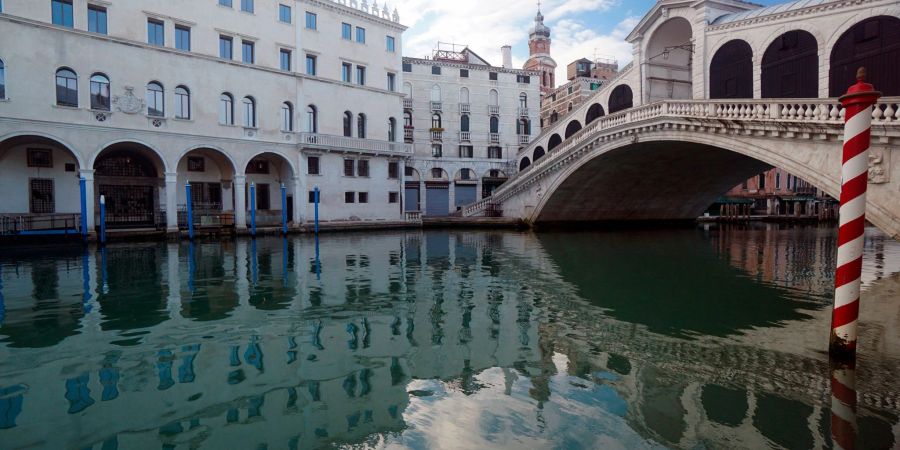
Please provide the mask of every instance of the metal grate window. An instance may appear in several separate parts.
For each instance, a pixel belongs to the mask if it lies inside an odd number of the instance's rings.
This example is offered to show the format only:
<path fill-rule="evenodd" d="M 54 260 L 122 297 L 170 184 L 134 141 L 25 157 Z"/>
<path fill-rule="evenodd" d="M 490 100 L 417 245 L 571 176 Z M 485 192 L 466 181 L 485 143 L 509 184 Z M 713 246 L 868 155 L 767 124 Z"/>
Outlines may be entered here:
<path fill-rule="evenodd" d="M 54 188 L 53 179 L 32 179 L 30 182 L 30 209 L 31 213 L 55 213 Z"/>
<path fill-rule="evenodd" d="M 48 149 L 27 149 L 27 163 L 28 167 L 51 168 L 53 167 L 52 160 L 52 151 Z"/>

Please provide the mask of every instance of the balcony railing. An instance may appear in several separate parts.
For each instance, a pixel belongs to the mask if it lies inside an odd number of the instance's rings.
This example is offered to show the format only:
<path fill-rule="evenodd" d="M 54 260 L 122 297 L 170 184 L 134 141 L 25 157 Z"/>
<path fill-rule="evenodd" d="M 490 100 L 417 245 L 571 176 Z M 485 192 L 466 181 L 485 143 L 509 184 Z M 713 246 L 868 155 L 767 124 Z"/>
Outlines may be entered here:
<path fill-rule="evenodd" d="M 521 117 L 528 117 L 529 115 L 529 108 L 525 107 L 519 107 L 518 110 L 518 115 Z"/>
<path fill-rule="evenodd" d="M 349 137 L 319 134 L 315 133 L 300 133 L 300 141 L 301 145 L 307 148 L 315 148 L 372 153 L 395 154 L 409 155 L 413 153 L 413 145 L 406 143 L 401 143 Z"/>
<path fill-rule="evenodd" d="M 434 141 L 442 141 L 443 139 L 443 131 L 441 130 L 436 130 L 432 129 L 431 131 L 430 129 L 431 136 L 431 140 Z"/>
<path fill-rule="evenodd" d="M 460 131 L 459 134 L 459 140 L 467 142 L 471 141 L 471 132 L 465 131 Z"/>
<path fill-rule="evenodd" d="M 530 142 L 530 135 L 518 135 L 518 139 L 519 145 L 528 145 Z"/>
<path fill-rule="evenodd" d="M 498 105 L 488 105 L 488 114 L 491 115 L 499 115 L 500 113 L 500 106 Z"/>
<path fill-rule="evenodd" d="M 404 128 L 404 142 L 407 143 L 413 143 L 414 141 L 414 128 L 410 127 L 408 128 Z"/>
<path fill-rule="evenodd" d="M 407 109 L 412 110 L 413 108 L 413 101 L 412 99 L 408 99 L 404 98 L 406 99 L 402 99 L 402 104 L 404 109 Z"/>
<path fill-rule="evenodd" d="M 442 102 L 438 101 L 432 101 L 431 104 L 431 110 L 439 112 L 442 111 Z"/>
<path fill-rule="evenodd" d="M 460 113 L 464 113 L 465 114 L 470 113 L 471 109 L 471 107 L 469 103 L 460 103 L 459 106 Z"/>
<path fill-rule="evenodd" d="M 489 135 L 490 143 L 495 144 L 500 142 L 500 134 L 498 133 L 490 133 Z"/>

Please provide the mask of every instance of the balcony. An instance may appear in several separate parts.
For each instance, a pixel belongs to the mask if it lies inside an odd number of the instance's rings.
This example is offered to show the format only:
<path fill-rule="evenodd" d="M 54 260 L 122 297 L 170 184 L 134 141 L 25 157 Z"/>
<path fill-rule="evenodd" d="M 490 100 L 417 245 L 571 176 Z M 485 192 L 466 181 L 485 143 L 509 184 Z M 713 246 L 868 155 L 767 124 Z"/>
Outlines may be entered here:
<path fill-rule="evenodd" d="M 459 140 L 463 142 L 470 142 L 471 140 L 471 132 L 465 131 L 460 131 L 459 134 Z"/>
<path fill-rule="evenodd" d="M 491 115 L 499 115 L 500 113 L 500 106 L 498 105 L 488 105 L 488 114 Z"/>
<path fill-rule="evenodd" d="M 489 135 L 490 143 L 492 144 L 496 144 L 500 142 L 500 134 L 498 133 L 490 133 Z"/>
<path fill-rule="evenodd" d="M 402 99 L 402 104 L 404 109 L 411 110 L 413 109 L 413 101 L 414 100 L 406 98 Z"/>
<path fill-rule="evenodd" d="M 405 127 L 404 130 L 404 142 L 407 143 L 413 143 L 414 141 L 414 128 L 412 127 Z"/>
<path fill-rule="evenodd" d="M 460 103 L 459 106 L 459 110 L 461 114 L 467 114 L 471 112 L 471 107 L 469 103 Z"/>
<path fill-rule="evenodd" d="M 518 135 L 518 139 L 519 145 L 526 145 L 530 144 L 530 135 Z"/>
<path fill-rule="evenodd" d="M 439 142 L 443 140 L 443 129 L 434 129 L 434 128 L 430 130 L 431 136 L 431 140 Z"/>
<path fill-rule="evenodd" d="M 528 117 L 529 115 L 529 108 L 525 107 L 519 107 L 518 110 L 518 115 L 521 117 Z"/>
<path fill-rule="evenodd" d="M 300 133 L 300 145 L 304 148 L 346 151 L 362 153 L 393 155 L 411 155 L 413 152 L 413 146 L 408 143 L 401 143 L 349 137 L 329 135 L 314 133 Z M 405 138 L 407 131 L 413 131 L 405 129 L 404 132 Z"/>
<path fill-rule="evenodd" d="M 431 104 L 431 110 L 437 112 L 441 112 L 442 110 L 442 102 L 438 101 L 432 101 Z"/>

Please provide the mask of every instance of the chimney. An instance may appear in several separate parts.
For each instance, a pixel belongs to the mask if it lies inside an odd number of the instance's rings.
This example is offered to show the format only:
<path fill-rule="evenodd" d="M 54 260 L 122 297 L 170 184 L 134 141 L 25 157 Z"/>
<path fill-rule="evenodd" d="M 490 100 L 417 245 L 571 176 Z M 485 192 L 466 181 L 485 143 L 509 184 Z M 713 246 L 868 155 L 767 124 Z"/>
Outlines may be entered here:
<path fill-rule="evenodd" d="M 503 60 L 502 67 L 508 69 L 512 69 L 512 63 L 511 46 L 507 45 L 501 47 L 502 57 Z"/>

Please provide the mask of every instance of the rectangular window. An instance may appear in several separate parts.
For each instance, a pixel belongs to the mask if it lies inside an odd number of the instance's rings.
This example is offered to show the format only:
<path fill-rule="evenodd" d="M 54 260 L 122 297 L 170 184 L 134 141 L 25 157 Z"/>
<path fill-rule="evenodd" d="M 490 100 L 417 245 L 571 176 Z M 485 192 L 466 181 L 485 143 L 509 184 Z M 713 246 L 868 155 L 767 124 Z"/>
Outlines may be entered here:
<path fill-rule="evenodd" d="M 313 30 L 317 30 L 317 15 L 314 13 L 306 11 L 305 16 L 305 28 Z"/>
<path fill-rule="evenodd" d="M 502 148 L 500 147 L 488 147 L 488 158 L 491 159 L 502 159 Z"/>
<path fill-rule="evenodd" d="M 391 36 L 387 36 L 386 39 L 386 50 L 389 52 L 395 52 L 395 38 Z"/>
<path fill-rule="evenodd" d="M 399 162 L 394 161 L 390 162 L 389 161 L 388 170 L 388 178 L 391 179 L 399 179 Z"/>
<path fill-rule="evenodd" d="M 460 69 L 460 75 L 458 75 L 462 78 L 468 78 L 469 76 L 469 70 L 467 69 Z"/>
<path fill-rule="evenodd" d="M 281 70 L 286 71 L 291 71 L 292 66 L 291 62 L 292 54 L 291 50 L 285 49 L 280 49 L 279 57 L 280 61 L 280 66 Z"/>
<path fill-rule="evenodd" d="M 88 5 L 88 31 L 101 34 L 107 34 L 107 11 L 104 7 L 93 5 Z"/>
<path fill-rule="evenodd" d="M 406 166 L 404 172 L 406 177 L 410 177 L 413 176 L 415 168 L 408 166 Z"/>
<path fill-rule="evenodd" d="M 760 174 L 758 178 L 758 189 L 761 190 L 765 190 L 766 188 L 766 174 Z"/>
<path fill-rule="evenodd" d="M 351 40 L 352 38 L 352 27 L 350 24 L 346 23 L 342 23 L 342 38 L 345 40 Z"/>
<path fill-rule="evenodd" d="M 245 12 L 253 13 L 254 11 L 254 0 L 241 0 L 241 10 Z"/>
<path fill-rule="evenodd" d="M 348 63 L 342 63 L 342 69 L 341 76 L 342 76 L 341 80 L 348 83 L 352 82 L 352 64 Z"/>
<path fill-rule="evenodd" d="M 358 203 L 368 203 L 368 193 L 366 192 L 359 192 L 358 195 Z"/>
<path fill-rule="evenodd" d="M 362 66 L 357 66 L 356 70 L 357 74 L 356 79 L 358 84 L 362 86 L 366 85 L 366 68 Z"/>
<path fill-rule="evenodd" d="M 489 80 L 493 81 L 497 81 L 498 79 L 498 73 L 496 72 L 489 72 Z"/>
<path fill-rule="evenodd" d="M 315 76 L 317 72 L 317 57 L 314 55 L 306 55 L 306 74 L 311 76 Z"/>
<path fill-rule="evenodd" d="M 308 172 L 309 175 L 320 175 L 320 161 L 319 157 L 315 156 L 311 156 L 307 158 Z"/>
<path fill-rule="evenodd" d="M 283 4 L 279 4 L 279 19 L 281 22 L 290 24 L 292 21 L 291 7 Z"/>
<path fill-rule="evenodd" d="M 257 196 L 256 206 L 258 210 L 271 210 L 270 199 L 270 193 L 269 184 L 256 184 L 256 198 Z"/>
<path fill-rule="evenodd" d="M 434 75 L 441 75 L 441 67 L 439 66 L 432 66 L 432 68 L 431 73 Z"/>
<path fill-rule="evenodd" d="M 176 48 L 183 51 L 191 51 L 191 30 L 188 26 L 175 25 L 175 34 Z"/>
<path fill-rule="evenodd" d="M 233 60 L 233 38 L 226 36 L 219 36 L 219 42 L 220 58 L 229 60 Z"/>
<path fill-rule="evenodd" d="M 73 28 L 73 8 L 71 0 L 51 0 L 52 16 L 52 24 Z"/>
<path fill-rule="evenodd" d="M 431 171 L 432 178 L 437 179 L 441 179 L 443 176 L 442 169 L 438 168 L 432 168 Z"/>
<path fill-rule="evenodd" d="M 52 179 L 30 179 L 30 213 L 55 213 L 54 188 L 54 184 Z"/>
<path fill-rule="evenodd" d="M 29 148 L 27 151 L 27 167 L 46 168 L 53 168 L 52 159 L 52 151 L 48 149 L 37 149 Z"/>
<path fill-rule="evenodd" d="M 520 83 L 526 84 L 530 84 L 530 77 L 525 75 L 517 75 L 517 82 Z"/>
<path fill-rule="evenodd" d="M 219 5 L 224 6 L 231 8 L 233 6 L 232 4 L 232 0 L 219 0 Z"/>
<path fill-rule="evenodd" d="M 365 44 L 366 40 L 366 31 L 364 28 L 358 27 L 356 29 L 356 42 Z"/>
<path fill-rule="evenodd" d="M 432 157 L 438 158 L 442 157 L 442 145 L 440 144 L 432 144 Z"/>
<path fill-rule="evenodd" d="M 357 168 L 357 175 L 361 177 L 369 177 L 369 160 L 362 159 L 358 161 Z"/>
<path fill-rule="evenodd" d="M 400 203 L 399 202 L 399 193 L 397 192 L 389 192 L 388 195 L 388 202 L 392 204 Z"/>
<path fill-rule="evenodd" d="M 164 29 L 164 22 L 153 19 L 148 19 L 147 25 L 148 33 L 148 44 L 152 45 L 161 46 L 165 46 Z"/>
<path fill-rule="evenodd" d="M 355 202 L 355 192 L 349 191 L 345 193 L 345 203 L 346 203 L 350 204 Z"/>
<path fill-rule="evenodd" d="M 344 176 L 351 177 L 355 176 L 355 161 L 352 159 L 345 159 L 344 162 Z"/>
<path fill-rule="evenodd" d="M 205 159 L 202 157 L 192 156 L 187 157 L 187 170 L 190 172 L 205 172 Z"/>
<path fill-rule="evenodd" d="M 393 73 L 388 73 L 387 76 L 387 90 L 392 91 L 392 92 L 396 90 L 396 75 Z"/>
<path fill-rule="evenodd" d="M 473 146 L 461 145 L 459 148 L 459 157 L 462 158 L 473 158 L 474 150 L 473 151 Z"/>
<path fill-rule="evenodd" d="M 412 65 L 413 64 L 404 62 L 403 64 L 402 62 L 402 71 L 407 73 L 411 73 L 412 71 Z"/>
<path fill-rule="evenodd" d="M 242 60 L 244 63 L 253 64 L 255 61 L 255 43 L 247 41 L 242 41 Z"/>
<path fill-rule="evenodd" d="M 316 201 L 316 192 L 313 190 L 308 192 L 308 202 L 313 205 Z M 322 197 L 321 190 L 319 193 L 319 201 L 321 204 Z"/>

